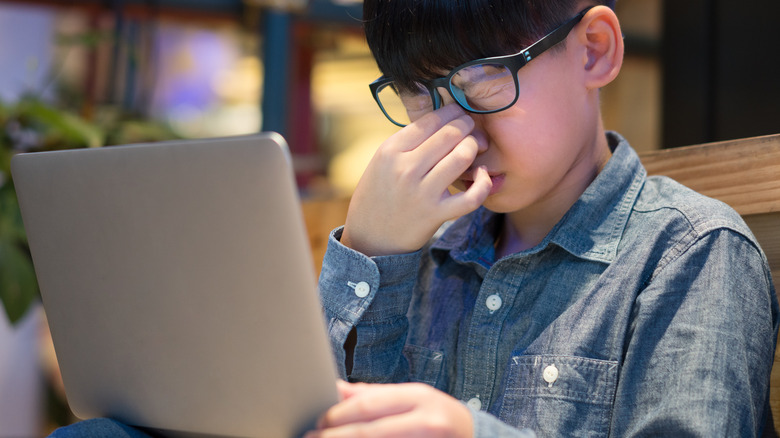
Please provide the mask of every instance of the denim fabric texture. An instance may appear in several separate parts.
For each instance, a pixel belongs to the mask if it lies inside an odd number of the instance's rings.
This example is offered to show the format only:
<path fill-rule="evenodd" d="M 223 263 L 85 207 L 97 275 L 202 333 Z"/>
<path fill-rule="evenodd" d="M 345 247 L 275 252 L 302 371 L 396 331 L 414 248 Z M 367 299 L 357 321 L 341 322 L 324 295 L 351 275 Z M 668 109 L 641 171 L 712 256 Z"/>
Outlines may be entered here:
<path fill-rule="evenodd" d="M 725 204 L 696 193 L 665 177 L 648 177 L 635 152 L 623 138 L 611 131 L 608 136 L 613 155 L 607 165 L 543 242 L 531 249 L 495 261 L 494 243 L 503 217 L 482 208 L 450 224 L 427 248 L 410 254 L 369 258 L 339 244 L 341 229 L 332 232 L 320 279 L 320 290 L 332 344 L 342 376 L 350 381 L 383 382 L 423 381 L 467 403 L 475 416 L 475 434 L 481 437 L 527 436 L 552 437 L 719 436 L 738 437 L 759 436 L 767 417 L 769 381 L 778 327 L 778 305 L 766 258 L 740 216 Z M 347 376 L 345 342 L 352 329 L 357 337 L 351 372 Z M 355 285 L 364 281 L 371 287 L 367 296 L 355 293 Z"/>
<path fill-rule="evenodd" d="M 59 428 L 49 435 L 49 438 L 152 438 L 147 434 L 114 420 L 101 418 L 82 421 L 66 427 Z"/>

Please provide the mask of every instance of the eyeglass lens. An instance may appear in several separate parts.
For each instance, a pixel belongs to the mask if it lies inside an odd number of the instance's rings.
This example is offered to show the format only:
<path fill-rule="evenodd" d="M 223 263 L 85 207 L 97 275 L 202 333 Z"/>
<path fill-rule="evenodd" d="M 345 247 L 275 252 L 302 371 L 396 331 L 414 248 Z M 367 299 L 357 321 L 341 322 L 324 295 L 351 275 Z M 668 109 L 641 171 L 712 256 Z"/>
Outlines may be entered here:
<path fill-rule="evenodd" d="M 393 82 L 389 82 L 381 87 L 377 93 L 380 102 L 387 116 L 397 124 L 406 125 L 417 119 L 426 113 L 433 111 L 433 99 L 426 87 L 420 84 L 415 84 L 417 89 L 411 90 L 405 90 L 401 91 Z"/>
<path fill-rule="evenodd" d="M 517 92 L 513 75 L 509 68 L 502 64 L 488 64 L 471 65 L 460 69 L 452 73 L 449 80 L 448 89 L 453 98 L 468 111 L 477 112 L 492 112 L 501 110 L 506 108 L 514 102 Z M 406 125 L 428 113 L 434 110 L 434 100 L 429 91 L 424 85 L 420 84 L 413 90 L 400 90 L 391 82 L 381 88 L 377 94 L 385 112 L 396 123 Z"/>

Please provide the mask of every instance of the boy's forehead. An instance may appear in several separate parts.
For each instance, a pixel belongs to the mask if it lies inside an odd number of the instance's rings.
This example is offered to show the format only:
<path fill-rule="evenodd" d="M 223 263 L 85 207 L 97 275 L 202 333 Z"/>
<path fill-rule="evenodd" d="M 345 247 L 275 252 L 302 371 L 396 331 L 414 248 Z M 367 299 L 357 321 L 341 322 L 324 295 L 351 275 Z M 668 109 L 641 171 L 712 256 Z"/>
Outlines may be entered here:
<path fill-rule="evenodd" d="M 430 80 L 442 77 L 446 77 L 452 70 L 455 67 L 445 68 L 439 68 L 435 67 L 429 69 L 431 73 L 429 77 L 424 77 L 419 79 L 426 80 Z"/>
<path fill-rule="evenodd" d="M 480 59 L 510 54 L 515 52 L 505 53 L 502 52 L 497 54 L 484 55 L 475 55 L 472 57 L 457 57 L 453 56 L 448 58 L 450 62 L 445 65 L 439 64 L 433 65 L 431 59 L 422 60 L 415 63 L 410 63 L 410 67 L 409 71 L 414 72 L 414 79 L 421 82 L 430 81 L 434 79 L 445 77 L 450 74 L 453 70 L 464 64 Z M 394 75 L 385 73 L 388 77 Z"/>
<path fill-rule="evenodd" d="M 413 82 L 425 83 L 436 79 L 446 77 L 452 70 L 455 66 L 447 68 L 427 66 L 422 64 L 415 65 L 406 72 L 405 78 L 409 78 Z M 398 79 L 399 75 L 388 72 L 383 72 L 384 75 Z M 463 64 L 461 63 L 457 65 Z"/>

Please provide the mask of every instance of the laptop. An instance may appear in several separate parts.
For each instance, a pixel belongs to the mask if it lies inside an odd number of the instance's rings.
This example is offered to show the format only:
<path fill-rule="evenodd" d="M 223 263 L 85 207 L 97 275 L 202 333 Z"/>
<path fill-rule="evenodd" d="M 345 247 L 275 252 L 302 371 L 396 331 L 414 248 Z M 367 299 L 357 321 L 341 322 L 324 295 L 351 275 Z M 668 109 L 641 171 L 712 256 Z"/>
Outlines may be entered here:
<path fill-rule="evenodd" d="M 337 400 L 335 368 L 316 289 L 315 273 L 286 142 L 278 133 L 226 138 L 179 141 L 16 155 L 12 162 L 12 173 L 47 316 L 70 407 L 78 418 L 108 417 L 167 436 L 294 437 L 311 428 L 318 417 Z"/>

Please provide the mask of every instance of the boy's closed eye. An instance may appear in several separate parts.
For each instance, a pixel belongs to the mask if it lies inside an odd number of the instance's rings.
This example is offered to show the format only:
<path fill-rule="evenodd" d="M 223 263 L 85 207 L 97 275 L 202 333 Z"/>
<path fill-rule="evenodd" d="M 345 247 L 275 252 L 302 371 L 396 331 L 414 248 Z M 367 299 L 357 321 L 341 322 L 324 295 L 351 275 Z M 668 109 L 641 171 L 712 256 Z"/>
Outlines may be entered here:
<path fill-rule="evenodd" d="M 410 120 L 411 121 L 415 121 L 427 113 L 433 111 L 433 104 L 427 90 L 423 88 L 420 93 L 413 93 L 409 92 L 401 93 L 400 96 L 401 100 Z"/>

